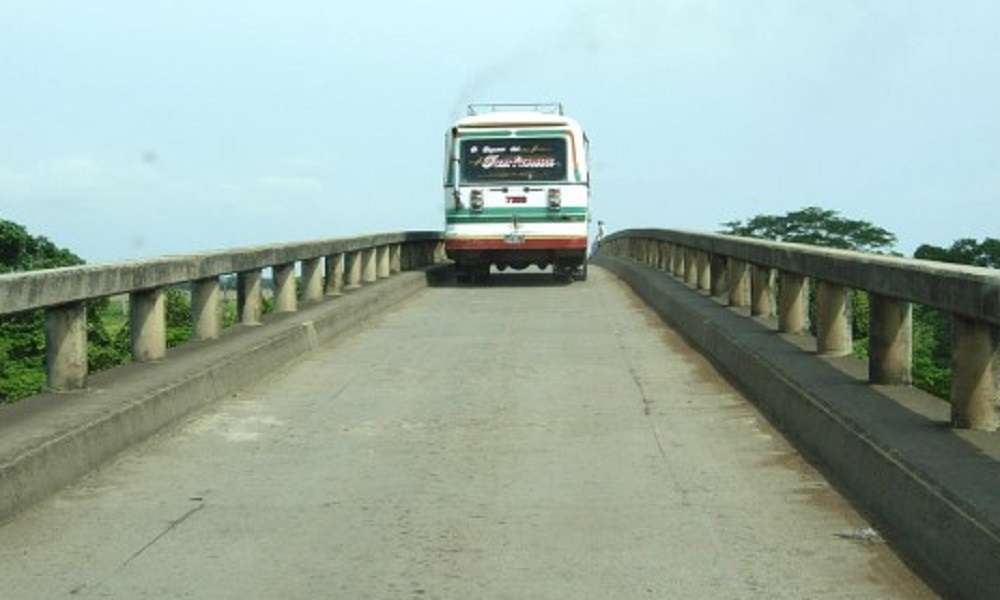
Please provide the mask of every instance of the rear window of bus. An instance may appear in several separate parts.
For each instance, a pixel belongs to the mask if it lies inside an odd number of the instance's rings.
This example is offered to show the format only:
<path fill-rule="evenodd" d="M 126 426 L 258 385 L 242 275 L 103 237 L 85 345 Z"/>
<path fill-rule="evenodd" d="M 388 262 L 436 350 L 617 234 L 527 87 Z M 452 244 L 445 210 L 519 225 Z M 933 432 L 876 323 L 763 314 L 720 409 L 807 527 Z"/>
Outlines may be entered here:
<path fill-rule="evenodd" d="M 554 182 L 567 180 L 567 150 L 565 138 L 499 138 L 461 140 L 461 174 L 463 183 L 494 182 Z"/>

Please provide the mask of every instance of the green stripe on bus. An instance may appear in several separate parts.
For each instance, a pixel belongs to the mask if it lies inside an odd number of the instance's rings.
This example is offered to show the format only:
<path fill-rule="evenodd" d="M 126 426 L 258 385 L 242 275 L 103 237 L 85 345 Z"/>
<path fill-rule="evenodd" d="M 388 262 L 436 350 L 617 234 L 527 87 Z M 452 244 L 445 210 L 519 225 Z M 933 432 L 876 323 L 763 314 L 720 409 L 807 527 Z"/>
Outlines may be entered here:
<path fill-rule="evenodd" d="M 509 216 L 516 214 L 520 216 L 537 215 L 541 216 L 556 215 L 573 215 L 586 216 L 588 211 L 587 207 L 564 207 L 559 210 L 550 210 L 546 207 L 526 207 L 505 206 L 501 207 L 486 207 L 478 211 L 472 211 L 468 208 L 458 209 L 450 209 L 446 211 L 446 216 L 460 216 L 464 215 L 483 216 L 504 215 Z"/>
<path fill-rule="evenodd" d="M 458 139 L 481 138 L 510 137 L 513 133 L 511 130 L 490 130 L 487 132 L 466 132 L 460 131 L 458 135 Z"/>
<path fill-rule="evenodd" d="M 553 223 L 586 222 L 586 216 L 582 215 L 561 215 L 556 214 L 551 216 L 518 216 L 518 223 Z M 447 223 L 509 223 L 513 221 L 513 216 L 449 216 L 445 218 Z"/>

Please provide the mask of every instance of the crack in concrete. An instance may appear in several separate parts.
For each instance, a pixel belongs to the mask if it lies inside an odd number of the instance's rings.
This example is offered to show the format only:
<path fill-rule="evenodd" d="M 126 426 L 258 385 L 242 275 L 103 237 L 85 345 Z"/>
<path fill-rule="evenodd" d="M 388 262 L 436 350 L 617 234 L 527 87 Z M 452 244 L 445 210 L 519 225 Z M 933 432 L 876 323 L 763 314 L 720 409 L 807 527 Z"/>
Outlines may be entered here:
<path fill-rule="evenodd" d="M 205 507 L 205 503 L 200 503 L 199 505 L 189 510 L 179 518 L 170 522 L 166 528 L 141 548 L 134 553 L 127 559 L 122 564 L 120 568 L 123 568 L 139 556 L 182 523 Z"/>

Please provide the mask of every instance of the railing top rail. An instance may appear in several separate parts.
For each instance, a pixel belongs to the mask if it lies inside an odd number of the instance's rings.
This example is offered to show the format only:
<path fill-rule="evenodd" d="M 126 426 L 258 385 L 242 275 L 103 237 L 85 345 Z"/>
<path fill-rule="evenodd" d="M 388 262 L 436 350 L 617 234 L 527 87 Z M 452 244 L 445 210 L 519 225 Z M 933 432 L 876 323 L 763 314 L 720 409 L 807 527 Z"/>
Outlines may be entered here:
<path fill-rule="evenodd" d="M 423 231 L 409 231 L 236 248 L 186 255 L 174 255 L 112 263 L 96 264 L 0 275 L 0 316 L 50 306 L 187 282 L 210 277 L 250 270 L 388 244 L 442 239 L 441 232 Z"/>
<path fill-rule="evenodd" d="M 978 320 L 1000 325 L 1000 271 L 994 269 L 836 249 L 719 234 L 663 229 L 628 229 L 609 235 L 605 241 L 631 237 L 655 239 L 764 266 L 771 267 L 894 298 L 930 306 Z"/>

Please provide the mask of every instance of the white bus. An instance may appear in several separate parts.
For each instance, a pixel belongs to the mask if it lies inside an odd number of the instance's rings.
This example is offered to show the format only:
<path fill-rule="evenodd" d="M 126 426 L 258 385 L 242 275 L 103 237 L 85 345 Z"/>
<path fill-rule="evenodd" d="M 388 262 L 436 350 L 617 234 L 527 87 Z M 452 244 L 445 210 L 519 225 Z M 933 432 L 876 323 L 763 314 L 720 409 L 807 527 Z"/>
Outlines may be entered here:
<path fill-rule="evenodd" d="M 580 125 L 564 114 L 560 104 L 489 104 L 469 106 L 469 114 L 456 122 L 446 135 L 446 162 L 444 180 L 446 228 L 445 243 L 448 256 L 455 261 L 460 280 L 484 281 L 488 276 L 492 264 L 502 271 L 508 268 L 520 270 L 532 265 L 542 268 L 551 267 L 558 276 L 586 280 L 590 185 L 587 137 Z"/>

